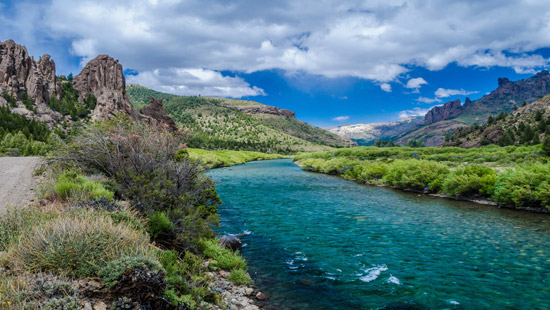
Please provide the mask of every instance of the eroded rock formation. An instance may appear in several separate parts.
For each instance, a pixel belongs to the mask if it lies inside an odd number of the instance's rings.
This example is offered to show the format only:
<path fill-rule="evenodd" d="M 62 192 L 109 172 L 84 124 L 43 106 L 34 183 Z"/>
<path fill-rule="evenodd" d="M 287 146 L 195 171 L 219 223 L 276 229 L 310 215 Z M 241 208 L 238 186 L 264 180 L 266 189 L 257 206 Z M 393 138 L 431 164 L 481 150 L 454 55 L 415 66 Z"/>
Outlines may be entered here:
<path fill-rule="evenodd" d="M 133 109 L 126 91 L 125 79 L 123 73 L 122 66 L 118 61 L 107 55 L 99 55 L 86 64 L 82 71 L 73 79 L 73 86 L 79 93 L 79 101 L 83 102 L 91 93 L 96 97 L 97 101 L 96 107 L 92 113 L 92 120 L 106 120 L 120 113 L 128 114 L 132 119 L 137 120 L 138 118 L 137 112 Z"/>
<path fill-rule="evenodd" d="M 163 108 L 162 99 L 156 99 L 151 96 L 150 98 L 149 105 L 141 110 L 140 118 L 144 123 L 156 126 L 160 126 L 165 128 L 173 132 L 179 131 L 175 121 L 171 117 L 167 115 Z"/>
<path fill-rule="evenodd" d="M 291 118 L 295 118 L 295 112 L 285 109 L 281 109 L 276 107 L 265 105 L 253 105 L 251 106 L 236 106 L 232 107 L 242 112 L 249 114 L 269 114 L 287 117 Z"/>
<path fill-rule="evenodd" d="M 459 99 L 454 101 L 450 101 L 446 103 L 442 106 L 433 107 L 425 116 L 424 124 L 432 124 L 439 121 L 448 119 L 458 115 L 462 109 L 461 103 Z"/>

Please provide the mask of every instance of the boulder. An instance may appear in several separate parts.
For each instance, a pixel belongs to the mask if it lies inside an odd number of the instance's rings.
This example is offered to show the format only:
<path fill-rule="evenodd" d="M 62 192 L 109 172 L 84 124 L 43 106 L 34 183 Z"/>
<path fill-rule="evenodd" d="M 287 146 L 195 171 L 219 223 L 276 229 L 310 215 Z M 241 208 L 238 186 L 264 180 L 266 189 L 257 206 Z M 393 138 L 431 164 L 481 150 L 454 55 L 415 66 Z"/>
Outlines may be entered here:
<path fill-rule="evenodd" d="M 229 248 L 233 250 L 236 250 L 242 248 L 242 243 L 240 239 L 235 235 L 223 235 L 219 240 L 220 246 L 225 248 Z"/>

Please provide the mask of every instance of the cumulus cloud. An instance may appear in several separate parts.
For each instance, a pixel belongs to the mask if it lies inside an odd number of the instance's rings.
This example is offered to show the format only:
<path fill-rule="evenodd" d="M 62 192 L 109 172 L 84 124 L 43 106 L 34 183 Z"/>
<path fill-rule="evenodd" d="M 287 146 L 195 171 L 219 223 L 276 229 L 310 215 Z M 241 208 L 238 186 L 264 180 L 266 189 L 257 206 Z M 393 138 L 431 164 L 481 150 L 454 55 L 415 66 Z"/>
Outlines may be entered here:
<path fill-rule="evenodd" d="M 392 89 L 391 84 L 387 83 L 384 83 L 380 85 L 380 87 L 383 91 L 388 92 L 392 92 Z"/>
<path fill-rule="evenodd" d="M 415 107 L 414 109 L 401 111 L 398 113 L 400 119 L 417 116 L 423 116 L 432 108 L 423 108 Z"/>
<path fill-rule="evenodd" d="M 266 95 L 263 89 L 256 87 L 252 87 L 245 81 L 241 78 L 237 77 L 224 76 L 219 72 L 211 70 L 199 68 L 171 68 L 167 69 L 158 69 L 150 71 L 143 71 L 135 75 L 127 76 L 128 83 L 132 83 L 139 84 L 158 91 L 180 95 L 203 95 L 239 98 L 247 96 L 253 96 Z"/>
<path fill-rule="evenodd" d="M 348 120 L 351 117 L 347 116 L 340 116 L 332 118 L 333 121 L 343 122 Z"/>
<path fill-rule="evenodd" d="M 434 98 L 422 97 L 422 96 L 417 99 L 416 100 L 416 101 L 429 104 L 436 102 L 442 102 L 442 100 L 438 98 Z"/>
<path fill-rule="evenodd" d="M 406 88 L 413 89 L 419 89 L 422 85 L 429 84 L 421 77 L 417 78 L 413 78 L 409 79 L 405 86 Z"/>
<path fill-rule="evenodd" d="M 436 97 L 440 98 L 444 98 L 457 95 L 468 95 L 478 93 L 477 91 L 467 91 L 463 89 L 450 89 L 438 88 L 435 93 Z"/>
<path fill-rule="evenodd" d="M 82 1 L 54 0 L 50 2 L 22 0 L 15 3 L 20 9 L 32 2 L 32 17 L 23 9 L 15 10 L 22 14 L 0 13 L 0 21 L 9 20 L 0 31 L 5 37 L 15 33 L 23 33 L 32 41 L 46 45 L 48 36 L 61 41 L 69 41 L 74 54 L 85 59 L 96 53 L 105 53 L 119 59 L 124 66 L 142 72 L 175 68 L 205 68 L 216 71 L 235 71 L 249 73 L 262 70 L 281 69 L 288 73 L 301 72 L 328 77 L 355 77 L 383 83 L 397 80 L 412 67 L 421 67 L 438 71 L 453 62 L 461 66 L 491 67 L 496 66 L 510 67 L 520 73 L 531 72 L 549 66 L 549 59 L 530 52 L 550 46 L 550 8 L 546 0 L 498 1 L 469 1 L 375 0 L 369 1 L 341 0 L 266 1 L 246 0 L 235 2 L 220 0 L 191 0 L 187 1 L 165 0 L 86 0 Z"/>

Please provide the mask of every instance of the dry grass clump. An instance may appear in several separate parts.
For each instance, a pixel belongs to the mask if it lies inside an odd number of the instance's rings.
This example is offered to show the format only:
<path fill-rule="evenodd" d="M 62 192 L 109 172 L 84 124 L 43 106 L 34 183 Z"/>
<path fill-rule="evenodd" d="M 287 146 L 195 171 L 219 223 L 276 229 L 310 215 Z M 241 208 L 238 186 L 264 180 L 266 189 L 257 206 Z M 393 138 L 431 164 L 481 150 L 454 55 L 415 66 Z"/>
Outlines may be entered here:
<path fill-rule="evenodd" d="M 32 272 L 48 271 L 72 276 L 81 277 L 95 276 L 101 267 L 105 266 L 110 261 L 127 255 L 139 255 L 150 256 L 148 236 L 121 223 L 115 224 L 112 219 L 97 212 L 90 212 L 79 218 L 71 216 L 63 216 L 39 226 L 23 234 L 14 250 L 14 259 L 25 269 Z"/>

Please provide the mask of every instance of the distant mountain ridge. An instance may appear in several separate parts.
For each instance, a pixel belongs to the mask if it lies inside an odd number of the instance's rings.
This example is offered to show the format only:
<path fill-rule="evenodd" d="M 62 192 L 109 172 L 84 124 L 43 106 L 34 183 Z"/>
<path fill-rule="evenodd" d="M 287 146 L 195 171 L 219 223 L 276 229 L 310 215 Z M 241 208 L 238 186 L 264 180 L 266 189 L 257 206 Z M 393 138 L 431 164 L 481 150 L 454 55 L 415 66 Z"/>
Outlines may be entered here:
<path fill-rule="evenodd" d="M 513 111 L 514 107 L 518 107 L 524 103 L 529 104 L 550 93 L 550 74 L 549 70 L 544 70 L 531 77 L 516 81 L 511 81 L 506 78 L 498 78 L 498 88 L 474 102 L 467 97 L 462 105 L 459 99 L 431 108 L 421 121 L 412 123 L 408 121 L 403 122 L 399 121 L 379 124 L 361 124 L 341 126 L 329 129 L 333 132 L 355 140 L 364 139 L 367 143 L 360 141 L 364 144 L 372 143 L 375 139 L 390 139 L 399 144 L 405 144 L 411 139 L 422 140 L 427 146 L 436 146 L 445 142 L 445 135 L 459 128 L 477 123 L 484 124 L 489 116 L 504 112 L 509 113 Z M 384 128 L 389 125 L 390 134 L 378 128 Z"/>
<path fill-rule="evenodd" d="M 383 140 L 392 140 L 400 137 L 403 132 L 414 129 L 422 123 L 424 117 L 409 117 L 400 120 L 380 123 L 370 123 L 346 125 L 328 128 L 329 131 L 352 140 L 356 142 L 360 145 L 373 145 L 376 139 Z"/>

